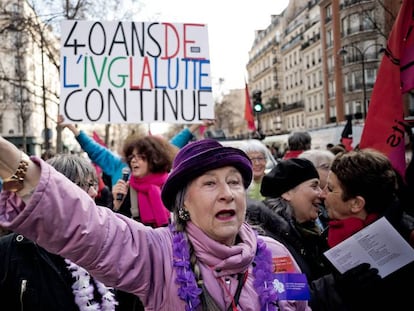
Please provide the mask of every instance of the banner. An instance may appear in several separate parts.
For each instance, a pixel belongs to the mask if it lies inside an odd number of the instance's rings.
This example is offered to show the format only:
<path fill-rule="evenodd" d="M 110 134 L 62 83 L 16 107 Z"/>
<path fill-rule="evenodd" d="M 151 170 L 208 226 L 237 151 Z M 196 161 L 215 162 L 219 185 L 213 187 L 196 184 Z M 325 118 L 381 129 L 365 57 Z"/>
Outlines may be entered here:
<path fill-rule="evenodd" d="M 404 115 L 402 95 L 402 91 L 407 91 L 410 84 L 409 79 L 410 73 L 412 81 L 414 56 L 413 50 L 414 44 L 413 16 L 414 10 L 414 0 L 404 0 L 387 42 L 387 47 L 385 55 L 382 60 L 373 90 L 368 112 L 360 144 L 360 148 L 374 148 L 386 154 L 391 161 L 395 169 L 404 177 L 406 165 L 405 156 L 405 136 Z M 400 65 L 403 63 L 405 68 Z"/>
<path fill-rule="evenodd" d="M 251 101 L 247 83 L 245 83 L 245 120 L 247 121 L 248 129 L 254 131 L 256 131 L 255 121 L 252 109 Z"/>
<path fill-rule="evenodd" d="M 348 117 L 347 120 L 347 122 L 341 134 L 341 142 L 345 147 L 346 150 L 349 151 L 353 150 L 352 144 L 353 142 L 353 136 L 352 121 L 352 117 Z"/>
<path fill-rule="evenodd" d="M 65 117 L 65 123 L 143 123 L 158 122 L 181 123 L 197 123 L 204 119 L 214 119 L 214 104 L 211 83 L 207 25 L 192 23 L 176 24 L 178 23 L 110 22 L 64 20 L 61 24 L 61 88 L 60 113 Z"/>

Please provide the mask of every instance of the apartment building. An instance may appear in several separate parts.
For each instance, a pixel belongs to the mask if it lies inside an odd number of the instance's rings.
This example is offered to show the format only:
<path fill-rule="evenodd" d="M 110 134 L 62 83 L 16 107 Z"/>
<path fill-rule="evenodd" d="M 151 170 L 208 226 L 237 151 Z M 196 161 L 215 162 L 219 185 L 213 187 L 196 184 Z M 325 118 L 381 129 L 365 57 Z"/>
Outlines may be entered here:
<path fill-rule="evenodd" d="M 305 129 L 309 130 L 344 123 L 348 115 L 362 122 L 369 106 L 369 101 L 382 55 L 382 49 L 385 45 L 400 3 L 389 0 L 380 2 L 372 0 L 312 0 L 308 1 L 291 0 L 284 12 L 277 16 L 277 28 L 272 24 L 266 30 L 256 31 L 254 43 L 249 53 L 249 61 L 247 65 L 250 89 L 262 90 L 265 109 L 260 116 L 263 125 L 262 130 L 264 134 L 271 135 Z M 277 62 L 265 62 L 265 47 L 273 52 L 272 56 Z M 266 84 L 268 75 L 277 72 L 277 83 Z M 279 105 L 272 105 L 268 94 L 276 94 Z"/>
<path fill-rule="evenodd" d="M 303 42 L 301 46 L 301 51 L 303 61 L 304 89 L 303 94 L 305 122 L 305 129 L 311 129 L 318 128 L 326 124 L 325 113 L 325 103 L 323 91 L 323 76 L 322 57 L 321 35 L 320 26 L 320 9 L 316 1 L 310 1 L 307 8 L 305 28 L 303 35 Z"/>
<path fill-rule="evenodd" d="M 282 91 L 284 82 L 283 79 L 283 63 L 280 52 L 282 34 L 284 26 L 282 22 L 284 20 L 282 15 L 272 15 L 270 24 L 266 29 L 256 31 L 255 38 L 252 48 L 249 52 L 249 62 L 247 65 L 247 69 L 249 77 L 249 87 L 251 95 L 256 90 L 262 91 L 262 98 L 265 108 L 265 113 L 260 114 L 260 126 L 262 131 L 269 133 L 278 134 L 282 128 L 281 123 L 281 112 L 283 97 Z"/>
<path fill-rule="evenodd" d="M 40 22 L 26 1 L 16 0 L 12 1 L 2 1 L 0 5 L 0 34 L 2 43 L 0 47 L 0 132 L 2 136 L 30 154 L 40 154 L 42 147 L 48 149 L 54 147 L 52 138 L 56 138 L 56 119 L 58 112 L 58 96 L 60 87 L 58 63 L 59 57 L 59 42 L 46 25 Z"/>

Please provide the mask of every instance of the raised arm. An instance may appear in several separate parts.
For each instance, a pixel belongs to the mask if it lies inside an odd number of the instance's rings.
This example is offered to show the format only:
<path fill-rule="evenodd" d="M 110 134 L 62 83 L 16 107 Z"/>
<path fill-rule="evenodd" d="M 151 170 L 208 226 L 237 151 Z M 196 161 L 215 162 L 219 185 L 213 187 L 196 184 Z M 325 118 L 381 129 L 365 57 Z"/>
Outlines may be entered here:
<path fill-rule="evenodd" d="M 36 187 L 40 177 L 40 169 L 31 161 L 27 155 L 20 150 L 13 144 L 0 136 L 0 176 L 3 180 L 2 190 L 17 192 L 20 196 L 25 197 Z"/>
<path fill-rule="evenodd" d="M 192 124 L 190 127 L 185 128 L 178 133 L 173 137 L 171 138 L 170 143 L 181 149 L 183 147 L 189 142 L 196 136 L 195 133 L 200 127 L 200 126 L 204 126 L 208 127 L 214 124 L 216 120 L 212 120 L 208 119 L 209 120 L 203 120 L 203 122 L 201 123 Z"/>
<path fill-rule="evenodd" d="M 10 190 L 3 189 L 0 194 L 0 227 L 23 235 L 52 253 L 60 255 L 83 267 L 105 284 L 138 294 L 142 297 L 148 296 L 149 287 L 142 285 L 156 282 L 156 288 L 162 288 L 164 272 L 162 267 L 169 263 L 168 255 L 165 263 L 158 261 L 155 274 L 149 271 L 154 271 L 154 259 L 156 254 L 160 254 L 164 248 L 171 249 L 168 229 L 160 236 L 159 232 L 143 225 L 136 221 L 113 212 L 105 207 L 96 206 L 94 200 L 74 183 L 38 157 L 34 156 L 30 158 L 12 144 L 0 136 L 0 177 L 6 181 L 6 189 L 8 186 L 7 182 L 13 174 L 21 177 L 22 186 L 19 190 L 15 182 Z M 18 171 L 21 160 L 25 162 L 22 176 Z M 139 276 L 140 282 L 136 281 Z"/>
<path fill-rule="evenodd" d="M 92 162 L 100 166 L 105 174 L 111 177 L 112 185 L 115 185 L 118 180 L 122 178 L 122 169 L 128 165 L 123 161 L 121 157 L 109 149 L 101 145 L 89 136 L 83 131 L 78 129 L 72 124 L 64 124 L 63 116 L 58 116 L 58 123 L 60 126 L 68 128 L 74 135 L 76 139 L 81 147 L 88 155 Z"/>

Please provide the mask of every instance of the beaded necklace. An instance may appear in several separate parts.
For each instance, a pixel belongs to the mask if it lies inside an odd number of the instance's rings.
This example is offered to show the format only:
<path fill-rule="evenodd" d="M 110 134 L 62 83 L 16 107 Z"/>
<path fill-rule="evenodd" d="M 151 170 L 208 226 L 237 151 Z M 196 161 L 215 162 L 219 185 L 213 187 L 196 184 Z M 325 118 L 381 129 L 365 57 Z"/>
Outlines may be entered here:
<path fill-rule="evenodd" d="M 115 306 L 119 303 L 115 300 L 114 295 L 111 291 L 112 288 L 107 287 L 103 284 L 95 280 L 95 282 L 98 291 L 102 298 L 100 303 L 94 301 L 94 289 L 91 283 L 91 278 L 88 272 L 83 268 L 78 266 L 67 259 L 65 259 L 66 264 L 68 265 L 68 269 L 75 280 L 72 286 L 72 290 L 75 297 L 75 302 L 78 306 L 80 311 L 115 311 Z"/>
<path fill-rule="evenodd" d="M 195 311 L 200 304 L 200 295 L 203 291 L 197 285 L 195 275 L 191 268 L 189 246 L 187 241 L 183 232 L 177 231 L 174 225 L 171 223 L 169 227 L 173 235 L 173 265 L 176 269 L 177 275 L 175 282 L 179 285 L 178 296 L 187 303 L 185 311 Z M 253 274 L 255 278 L 253 283 L 259 298 L 262 311 L 277 311 L 277 293 L 273 286 L 272 255 L 270 251 L 266 246 L 265 242 L 261 239 L 257 237 L 257 252 L 253 264 Z"/>

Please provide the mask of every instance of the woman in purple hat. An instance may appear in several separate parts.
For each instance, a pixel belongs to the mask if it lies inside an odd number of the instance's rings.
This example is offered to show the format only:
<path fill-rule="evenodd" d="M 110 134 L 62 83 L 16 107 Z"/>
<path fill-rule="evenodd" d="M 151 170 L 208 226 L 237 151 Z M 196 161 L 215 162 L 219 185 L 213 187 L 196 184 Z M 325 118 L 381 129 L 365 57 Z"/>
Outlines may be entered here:
<path fill-rule="evenodd" d="M 238 149 L 223 146 L 215 140 L 207 139 L 188 144 L 176 156 L 172 170 L 162 189 L 161 197 L 164 204 L 174 215 L 172 222 L 169 226 L 155 229 L 96 205 L 93 200 L 50 166 L 37 157 L 29 157 L 0 136 L 0 177 L 4 179 L 3 190 L 0 197 L 0 226 L 27 236 L 49 251 L 63 256 L 86 269 L 97 279 L 108 285 L 137 295 L 148 310 L 308 310 L 306 288 L 300 288 L 301 281 L 294 280 L 296 293 L 281 279 L 301 277 L 298 266 L 285 247 L 271 238 L 259 236 L 245 221 L 246 203 L 246 189 L 250 184 L 252 176 L 251 162 L 244 152 Z"/>

